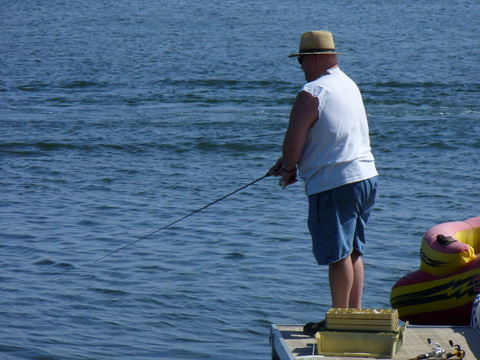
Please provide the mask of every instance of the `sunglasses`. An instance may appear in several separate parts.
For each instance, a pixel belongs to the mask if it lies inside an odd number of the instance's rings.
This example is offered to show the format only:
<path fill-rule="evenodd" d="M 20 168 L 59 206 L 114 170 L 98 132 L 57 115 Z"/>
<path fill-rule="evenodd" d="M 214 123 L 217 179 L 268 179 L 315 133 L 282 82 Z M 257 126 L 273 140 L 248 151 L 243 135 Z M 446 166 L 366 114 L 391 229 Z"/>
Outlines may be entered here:
<path fill-rule="evenodd" d="M 303 57 L 302 56 L 298 56 L 300 57 L 297 57 L 298 62 L 301 66 L 303 62 Z"/>

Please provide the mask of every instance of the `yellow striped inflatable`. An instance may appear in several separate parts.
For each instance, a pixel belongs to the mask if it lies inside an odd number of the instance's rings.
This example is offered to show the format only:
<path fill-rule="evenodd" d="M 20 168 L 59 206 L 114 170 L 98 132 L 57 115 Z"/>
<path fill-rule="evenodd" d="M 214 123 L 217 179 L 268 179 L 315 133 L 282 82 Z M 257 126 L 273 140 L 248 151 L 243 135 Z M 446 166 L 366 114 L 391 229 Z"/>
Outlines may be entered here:
<path fill-rule="evenodd" d="M 421 260 L 420 269 L 404 276 L 393 286 L 390 296 L 390 301 L 393 308 L 398 309 L 400 319 L 415 324 L 444 325 L 469 325 L 471 316 L 471 310 L 474 299 L 480 291 L 480 216 L 463 221 L 444 223 L 431 228 L 423 235 L 421 247 Z"/>

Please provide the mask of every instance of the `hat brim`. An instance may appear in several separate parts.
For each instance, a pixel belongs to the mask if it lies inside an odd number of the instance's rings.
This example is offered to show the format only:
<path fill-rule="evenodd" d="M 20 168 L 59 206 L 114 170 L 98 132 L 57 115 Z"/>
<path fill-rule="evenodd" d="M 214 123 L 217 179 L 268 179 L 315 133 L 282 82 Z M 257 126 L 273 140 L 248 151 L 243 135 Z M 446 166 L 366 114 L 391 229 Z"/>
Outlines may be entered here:
<path fill-rule="evenodd" d="M 347 55 L 347 53 L 331 52 L 304 52 L 306 53 L 302 53 L 292 54 L 287 57 L 297 57 L 307 55 Z"/>

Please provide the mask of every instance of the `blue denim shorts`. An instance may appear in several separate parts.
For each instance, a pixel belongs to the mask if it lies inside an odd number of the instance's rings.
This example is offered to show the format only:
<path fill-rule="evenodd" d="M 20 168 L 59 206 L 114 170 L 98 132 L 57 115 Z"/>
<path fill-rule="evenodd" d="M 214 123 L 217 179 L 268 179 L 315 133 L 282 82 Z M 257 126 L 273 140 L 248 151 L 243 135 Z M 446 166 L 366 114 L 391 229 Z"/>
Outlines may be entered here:
<path fill-rule="evenodd" d="M 365 235 L 365 227 L 374 205 L 377 193 L 377 176 L 366 180 L 349 184 L 323 192 L 308 196 L 309 202 L 309 210 L 308 225 L 312 240 L 312 251 L 319 265 L 326 265 L 348 257 L 354 250 L 363 255 L 365 251 L 366 240 Z"/>

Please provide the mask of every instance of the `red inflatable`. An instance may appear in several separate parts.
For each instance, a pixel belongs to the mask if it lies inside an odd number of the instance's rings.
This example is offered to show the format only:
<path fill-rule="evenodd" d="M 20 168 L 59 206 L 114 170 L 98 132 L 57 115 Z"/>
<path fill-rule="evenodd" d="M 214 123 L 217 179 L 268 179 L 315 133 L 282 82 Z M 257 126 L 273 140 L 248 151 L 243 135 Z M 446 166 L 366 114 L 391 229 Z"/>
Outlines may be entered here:
<path fill-rule="evenodd" d="M 420 255 L 421 259 L 420 269 L 404 276 L 393 286 L 390 296 L 391 307 L 398 310 L 400 319 L 419 325 L 469 325 L 471 318 L 471 309 L 476 296 L 480 291 L 480 216 L 463 221 L 443 223 L 432 228 L 423 235 Z"/>

